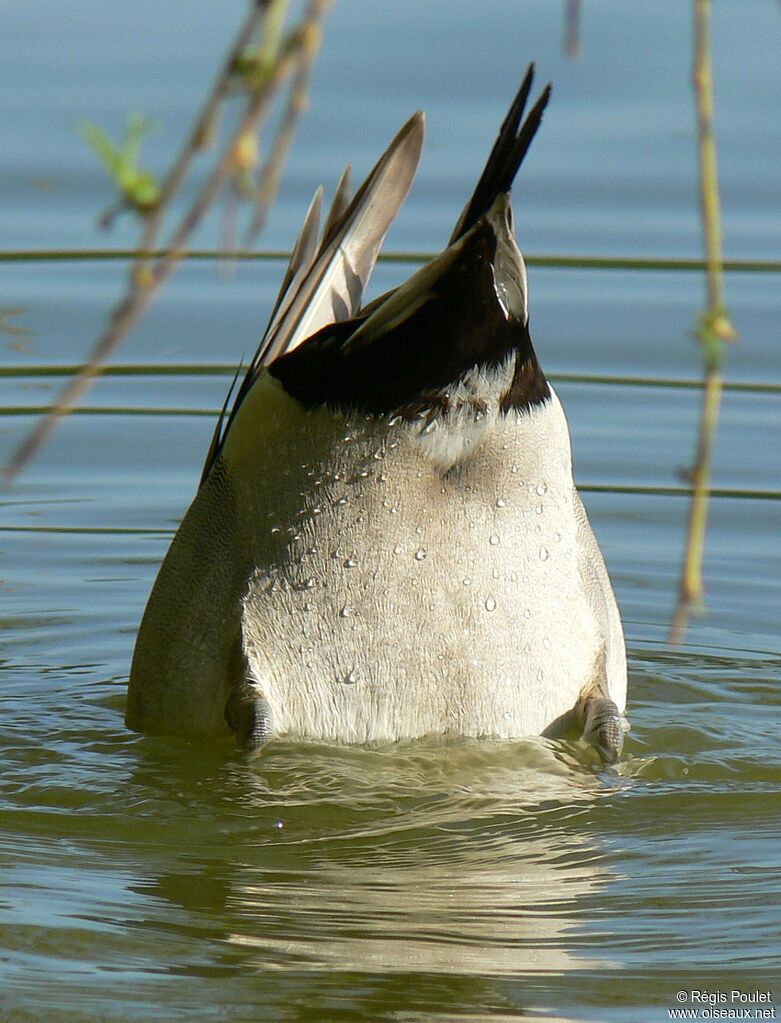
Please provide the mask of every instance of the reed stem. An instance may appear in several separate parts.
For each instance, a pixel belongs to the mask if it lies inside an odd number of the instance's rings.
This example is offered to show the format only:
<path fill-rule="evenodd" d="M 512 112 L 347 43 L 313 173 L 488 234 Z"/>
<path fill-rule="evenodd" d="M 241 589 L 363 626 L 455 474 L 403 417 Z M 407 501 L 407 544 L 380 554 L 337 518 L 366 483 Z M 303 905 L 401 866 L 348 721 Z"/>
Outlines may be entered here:
<path fill-rule="evenodd" d="M 571 59 L 576 59 L 580 56 L 581 48 L 581 0 L 565 0 L 564 54 Z"/>
<path fill-rule="evenodd" d="M 677 606 L 671 626 L 670 641 L 677 645 L 682 639 L 692 610 L 702 611 L 704 590 L 702 570 L 707 523 L 712 454 L 719 414 L 723 385 L 722 368 L 726 342 L 734 340 L 737 335 L 728 318 L 724 301 L 721 221 L 718 182 L 716 141 L 713 125 L 714 102 L 710 38 L 710 0 L 694 0 L 694 49 L 693 82 L 698 131 L 699 177 L 700 201 L 706 269 L 706 306 L 699 323 L 697 332 L 703 357 L 704 387 L 695 460 L 689 475 L 693 489 Z"/>
<path fill-rule="evenodd" d="M 321 21 L 331 4 L 331 0 L 310 0 L 309 17 L 312 28 L 302 41 L 301 56 L 291 84 L 287 105 L 273 141 L 270 155 L 263 168 L 255 202 L 255 213 L 245 237 L 245 246 L 251 246 L 265 225 L 268 213 L 275 200 L 284 167 L 299 118 L 307 107 L 309 84 L 314 63 L 322 41 Z"/>

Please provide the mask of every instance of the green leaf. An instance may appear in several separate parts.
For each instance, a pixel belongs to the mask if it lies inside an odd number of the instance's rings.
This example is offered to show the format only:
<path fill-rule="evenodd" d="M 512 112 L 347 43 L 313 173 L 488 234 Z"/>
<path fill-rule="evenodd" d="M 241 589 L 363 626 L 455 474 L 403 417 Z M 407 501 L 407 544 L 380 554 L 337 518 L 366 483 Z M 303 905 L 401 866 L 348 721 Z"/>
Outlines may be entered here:
<path fill-rule="evenodd" d="M 86 122 L 79 126 L 79 131 L 102 162 L 118 189 L 122 204 L 143 213 L 149 212 L 159 203 L 160 192 L 155 176 L 150 172 L 137 168 L 144 136 L 160 129 L 158 125 L 137 112 L 128 115 L 125 138 L 120 147 L 114 144 L 102 129 L 93 123 Z"/>
<path fill-rule="evenodd" d="M 111 177 L 117 181 L 122 170 L 122 156 L 119 150 L 111 141 L 102 129 L 90 122 L 84 122 L 79 127 L 79 131 L 105 166 Z"/>

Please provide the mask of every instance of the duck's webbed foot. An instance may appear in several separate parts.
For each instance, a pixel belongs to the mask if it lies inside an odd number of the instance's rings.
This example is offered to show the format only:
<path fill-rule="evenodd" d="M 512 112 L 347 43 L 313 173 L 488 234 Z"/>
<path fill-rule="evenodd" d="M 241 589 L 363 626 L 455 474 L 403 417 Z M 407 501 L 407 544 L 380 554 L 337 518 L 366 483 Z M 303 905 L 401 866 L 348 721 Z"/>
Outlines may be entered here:
<path fill-rule="evenodd" d="M 583 709 L 584 722 L 583 729 L 583 739 L 594 747 L 606 763 L 613 764 L 618 761 L 623 745 L 624 737 L 621 716 L 616 705 L 612 700 L 602 697 L 591 697 L 585 701 Z"/>
<path fill-rule="evenodd" d="M 251 755 L 258 753 L 272 736 L 272 723 L 270 706 L 258 687 L 250 682 L 246 682 L 234 691 L 226 702 L 224 716 L 230 728 L 236 733 L 238 741 L 244 751 Z"/>

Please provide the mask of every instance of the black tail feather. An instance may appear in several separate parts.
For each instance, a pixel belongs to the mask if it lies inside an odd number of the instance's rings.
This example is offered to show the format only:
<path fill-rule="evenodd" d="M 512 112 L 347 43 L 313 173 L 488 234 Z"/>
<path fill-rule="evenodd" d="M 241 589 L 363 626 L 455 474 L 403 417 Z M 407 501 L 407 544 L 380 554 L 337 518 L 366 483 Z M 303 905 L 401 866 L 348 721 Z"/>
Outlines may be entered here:
<path fill-rule="evenodd" d="M 551 85 L 547 85 L 522 125 L 521 121 L 532 86 L 535 68 L 531 63 L 503 123 L 474 192 L 458 221 L 450 240 L 451 244 L 466 233 L 489 209 L 498 194 L 509 191 L 519 168 L 540 125 L 543 113 L 551 94 Z"/>
<path fill-rule="evenodd" d="M 509 191 L 519 168 L 540 126 L 543 113 L 549 101 L 551 93 L 551 85 L 548 84 L 529 113 L 498 177 L 494 195 L 489 199 L 491 203 L 497 193 Z"/>

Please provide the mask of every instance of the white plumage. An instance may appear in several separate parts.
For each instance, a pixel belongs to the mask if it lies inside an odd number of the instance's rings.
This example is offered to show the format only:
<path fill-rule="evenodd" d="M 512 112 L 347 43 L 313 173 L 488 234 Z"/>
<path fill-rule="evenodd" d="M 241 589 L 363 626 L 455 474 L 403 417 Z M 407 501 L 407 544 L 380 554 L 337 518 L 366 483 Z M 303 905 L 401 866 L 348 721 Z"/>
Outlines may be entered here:
<path fill-rule="evenodd" d="M 360 315 L 357 306 L 388 225 L 408 189 L 423 139 L 420 115 L 403 129 L 351 206 L 315 253 L 310 213 L 267 335 L 223 431 L 216 434 L 202 484 L 163 563 L 139 633 L 130 680 L 128 724 L 141 730 L 206 735 L 235 730 L 249 748 L 276 736 L 350 743 L 400 740 L 434 733 L 505 738 L 581 731 L 610 760 L 621 750 L 619 716 L 626 703 L 626 667 L 621 623 L 603 560 L 573 482 L 568 428 L 560 402 L 540 371 L 528 335 L 526 269 L 513 237 L 507 192 L 539 121 L 548 91 L 518 130 L 531 79 L 528 74 L 446 252 Z M 344 337 L 328 327 L 336 318 L 359 316 Z M 408 398 L 383 404 L 385 388 Z M 307 340 L 307 330 L 323 326 L 318 338 Z"/>
<path fill-rule="evenodd" d="M 436 732 L 508 738 L 540 733 L 573 709 L 582 690 L 603 675 L 602 653 L 606 640 L 618 640 L 611 699 L 624 710 L 625 691 L 619 619 L 600 557 L 573 486 L 567 425 L 558 398 L 530 411 L 498 417 L 492 407 L 476 423 L 467 412 L 450 431 L 334 415 L 325 411 L 300 413 L 284 394 L 274 399 L 261 393 L 266 407 L 287 406 L 284 433 L 291 442 L 254 461 L 260 475 L 241 471 L 236 504 L 249 508 L 262 480 L 277 494 L 298 492 L 299 502 L 264 500 L 256 518 L 253 545 L 258 563 L 243 603 L 242 629 L 251 672 L 270 706 L 273 731 L 302 738 L 348 742 L 393 740 Z M 500 392 L 495 381 L 481 381 L 493 389 L 495 406 Z"/>

